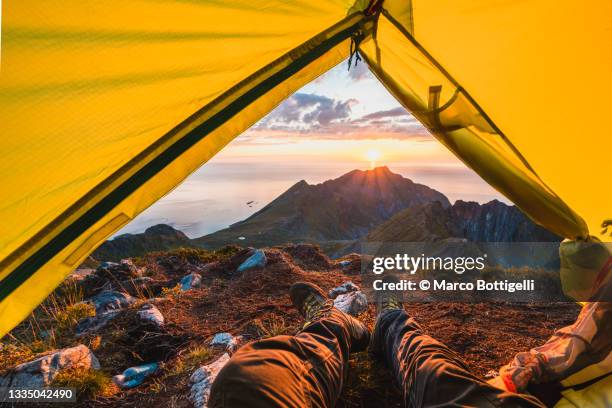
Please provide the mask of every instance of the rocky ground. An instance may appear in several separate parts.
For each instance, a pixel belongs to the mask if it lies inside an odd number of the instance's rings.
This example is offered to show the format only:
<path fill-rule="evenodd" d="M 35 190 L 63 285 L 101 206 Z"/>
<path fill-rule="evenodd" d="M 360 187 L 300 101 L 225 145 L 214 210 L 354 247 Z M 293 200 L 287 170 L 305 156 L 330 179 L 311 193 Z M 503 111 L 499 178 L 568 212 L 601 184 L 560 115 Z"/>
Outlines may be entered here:
<path fill-rule="evenodd" d="M 236 347 L 249 341 L 281 334 L 294 334 L 303 322 L 290 303 L 287 290 L 296 281 L 311 281 L 329 291 L 348 281 L 361 286 L 359 257 L 355 255 L 332 261 L 316 247 L 309 245 L 290 245 L 259 250 L 227 247 L 215 252 L 192 249 L 153 253 L 118 263 L 103 263 L 96 269 L 83 269 L 76 272 L 28 319 L 0 342 L 0 386 L 30 384 L 75 386 L 79 391 L 79 406 L 140 407 L 148 405 L 175 407 L 203 406 L 206 389 L 215 373 Z M 430 333 L 460 354 L 477 375 L 490 376 L 517 353 L 542 343 L 556 330 L 573 322 L 579 311 L 574 303 L 528 304 L 411 303 L 405 307 Z M 352 356 L 351 372 L 339 407 L 399 407 L 399 394 L 387 370 L 363 352 Z M 346 294 L 341 289 L 336 302 L 343 307 L 351 307 L 371 327 L 375 318 L 374 305 L 364 305 L 358 291 Z"/>

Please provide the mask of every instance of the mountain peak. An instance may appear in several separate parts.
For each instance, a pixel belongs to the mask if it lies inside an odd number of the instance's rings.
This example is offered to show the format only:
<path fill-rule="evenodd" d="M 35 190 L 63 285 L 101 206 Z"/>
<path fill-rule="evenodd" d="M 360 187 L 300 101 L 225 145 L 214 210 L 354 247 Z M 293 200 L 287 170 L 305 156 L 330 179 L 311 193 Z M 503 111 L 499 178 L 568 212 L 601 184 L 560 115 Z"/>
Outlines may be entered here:
<path fill-rule="evenodd" d="M 372 169 L 369 169 L 365 171 L 366 173 L 383 174 L 395 174 L 397 173 L 393 173 L 388 167 L 389 166 L 379 166 Z"/>
<path fill-rule="evenodd" d="M 415 183 L 399 174 L 394 173 L 385 165 L 368 170 L 353 170 L 339 177 L 312 186 L 303 181 L 298 182 L 260 210 L 246 219 L 232 225 L 228 228 L 200 238 L 197 241 L 206 246 L 213 247 L 229 243 L 257 245 L 274 245 L 289 242 L 323 242 L 337 240 L 353 240 L 365 236 L 371 228 L 382 223 L 398 212 L 406 208 L 431 202 L 439 202 L 444 209 L 451 205 L 443 194 L 424 185 Z"/>
<path fill-rule="evenodd" d="M 379 166 L 372 169 L 368 169 L 364 170 L 358 169 L 353 170 L 346 173 L 337 178 L 338 179 L 349 176 L 364 176 L 368 177 L 375 176 L 387 176 L 404 177 L 399 174 L 393 172 L 386 166 Z"/>

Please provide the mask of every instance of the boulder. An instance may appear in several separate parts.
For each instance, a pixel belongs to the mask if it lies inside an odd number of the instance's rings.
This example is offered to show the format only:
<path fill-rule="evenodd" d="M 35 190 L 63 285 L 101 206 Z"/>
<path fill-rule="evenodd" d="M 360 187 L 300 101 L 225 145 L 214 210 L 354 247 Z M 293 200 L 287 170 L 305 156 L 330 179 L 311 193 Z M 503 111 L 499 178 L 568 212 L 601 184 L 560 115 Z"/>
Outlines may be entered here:
<path fill-rule="evenodd" d="M 133 297 L 126 293 L 110 290 L 104 290 L 88 300 L 95 306 L 97 316 L 98 315 L 114 310 L 119 310 L 129 306 L 136 301 Z"/>
<path fill-rule="evenodd" d="M 368 303 L 367 298 L 363 292 L 359 291 L 354 291 L 348 293 L 342 294 L 338 296 L 334 299 L 334 306 L 338 309 L 342 311 L 351 315 L 356 316 L 366 311 L 368 307 Z"/>
<path fill-rule="evenodd" d="M 112 277 L 117 280 L 121 281 L 142 276 L 143 270 L 144 269 L 136 267 L 130 259 L 122 259 L 119 263 L 111 262 L 103 262 L 96 270 L 95 274 L 102 278 L 108 279 Z"/>
<path fill-rule="evenodd" d="M 50 385 L 55 377 L 63 370 L 69 370 L 80 369 L 84 370 L 93 369 L 99 369 L 100 365 L 98 360 L 86 345 L 79 345 L 74 347 L 58 350 L 47 354 L 32 361 L 18 365 L 8 371 L 6 375 L 0 378 L 0 387 L 29 388 L 42 388 Z"/>
<path fill-rule="evenodd" d="M 118 315 L 120 314 L 120 310 L 112 310 L 102 313 L 92 317 L 87 317 L 79 321 L 75 329 L 75 332 L 78 337 L 97 331 L 105 326 Z"/>
<path fill-rule="evenodd" d="M 258 249 L 237 268 L 236 273 L 242 273 L 248 270 L 258 268 L 262 268 L 266 265 L 267 261 L 266 255 L 263 251 Z"/>
<path fill-rule="evenodd" d="M 202 278 L 200 274 L 194 273 L 190 273 L 190 274 L 183 277 L 180 282 L 181 289 L 182 291 L 186 291 L 199 286 L 201 284 L 201 280 Z"/>
<path fill-rule="evenodd" d="M 122 372 L 124 373 L 113 376 L 113 382 L 118 386 L 125 389 L 133 388 L 143 383 L 144 380 L 149 376 L 157 372 L 159 368 L 159 363 L 150 363 L 144 365 L 128 368 Z"/>
<path fill-rule="evenodd" d="M 240 340 L 240 337 L 235 337 L 228 333 L 217 333 L 213 338 L 210 344 L 211 347 L 215 347 L 222 348 L 232 353 L 236 348 Z"/>
<path fill-rule="evenodd" d="M 152 304 L 146 303 L 137 313 L 141 320 L 149 321 L 159 327 L 164 326 L 164 317 L 157 307 Z"/>
<path fill-rule="evenodd" d="M 337 262 L 337 265 L 341 267 L 344 273 L 348 275 L 357 275 L 361 273 L 362 257 L 366 257 L 356 253 L 352 253 L 344 256 L 341 260 Z"/>
<path fill-rule="evenodd" d="M 208 402 L 212 385 L 219 372 L 227 363 L 230 359 L 230 355 L 228 353 L 224 353 L 219 359 L 210 364 L 202 366 L 195 370 L 190 379 L 192 384 L 190 394 L 190 399 L 196 408 L 203 408 L 207 407 Z"/>
<path fill-rule="evenodd" d="M 342 294 L 345 294 L 351 292 L 358 291 L 361 289 L 351 281 L 347 281 L 329 291 L 329 297 L 333 299 Z"/>

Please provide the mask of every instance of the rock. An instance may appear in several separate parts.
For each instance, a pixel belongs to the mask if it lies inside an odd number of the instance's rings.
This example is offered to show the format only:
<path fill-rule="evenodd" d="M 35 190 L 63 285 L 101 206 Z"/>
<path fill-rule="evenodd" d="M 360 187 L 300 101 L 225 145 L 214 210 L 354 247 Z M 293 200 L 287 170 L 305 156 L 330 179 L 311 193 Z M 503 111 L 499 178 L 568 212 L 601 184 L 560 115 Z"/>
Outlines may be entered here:
<path fill-rule="evenodd" d="M 339 286 L 329 291 L 329 297 L 333 299 L 334 299 L 339 295 L 361 290 L 360 289 L 360 288 L 351 281 L 346 281 Z"/>
<path fill-rule="evenodd" d="M 68 276 L 68 279 L 72 279 L 73 281 L 80 282 L 86 279 L 95 273 L 95 269 L 87 268 L 80 268 L 82 269 L 77 269 L 72 273 Z"/>
<path fill-rule="evenodd" d="M 133 388 L 143 383 L 144 380 L 149 376 L 155 373 L 159 368 L 159 363 L 150 363 L 143 365 L 129 368 L 123 371 L 123 373 L 118 375 L 113 376 L 113 382 L 121 388 L 126 389 Z"/>
<path fill-rule="evenodd" d="M 150 277 L 139 277 L 131 279 L 120 282 L 119 289 L 125 291 L 132 296 L 141 296 L 148 297 L 159 294 L 164 286 L 167 286 L 167 282 L 156 281 Z"/>
<path fill-rule="evenodd" d="M 94 332 L 104 327 L 109 322 L 115 318 L 120 312 L 120 310 L 113 310 L 91 317 L 87 317 L 79 321 L 75 329 L 75 332 L 78 337 Z"/>
<path fill-rule="evenodd" d="M 136 278 L 141 276 L 144 270 L 135 266 L 133 262 L 129 259 L 122 259 L 119 263 L 111 262 L 104 262 L 97 268 L 95 273 L 102 278 L 108 279 L 112 277 L 117 280 L 127 280 L 132 278 Z"/>
<path fill-rule="evenodd" d="M 248 270 L 256 268 L 262 268 L 266 265 L 267 261 L 266 255 L 263 251 L 258 249 L 237 268 L 236 273 L 242 273 Z"/>
<path fill-rule="evenodd" d="M 47 354 L 32 361 L 18 365 L 8 371 L 6 375 L 0 378 L 0 387 L 29 388 L 42 388 L 50 385 L 53 380 L 62 370 L 75 369 L 99 369 L 100 365 L 98 360 L 88 347 L 81 345 L 60 350 Z"/>
<path fill-rule="evenodd" d="M 151 322 L 157 326 L 160 327 L 164 325 L 164 317 L 157 307 L 152 304 L 147 303 L 137 312 L 138 316 L 143 320 Z"/>
<path fill-rule="evenodd" d="M 119 263 L 113 262 L 103 262 L 99 265 L 98 270 L 105 269 L 109 270 L 120 267 L 119 266 Z"/>
<path fill-rule="evenodd" d="M 210 364 L 202 366 L 195 370 L 190 379 L 192 384 L 190 394 L 190 399 L 196 408 L 203 408 L 207 407 L 208 400 L 210 396 L 210 391 L 213 383 L 220 370 L 224 367 L 230 359 L 230 355 L 227 352 L 214 362 Z"/>
<path fill-rule="evenodd" d="M 90 299 L 89 300 L 95 307 L 97 315 L 105 313 L 112 310 L 118 310 L 130 305 L 136 301 L 133 297 L 126 293 L 109 290 L 104 290 Z"/>
<path fill-rule="evenodd" d="M 217 333 L 213 338 L 210 344 L 211 347 L 218 347 L 223 348 L 229 352 L 233 352 L 236 348 L 240 340 L 240 337 L 235 337 L 228 333 Z"/>
<path fill-rule="evenodd" d="M 357 275 L 361 273 L 362 255 L 354 253 L 349 254 L 344 256 L 343 259 L 336 264 L 341 267 L 344 273 L 348 275 Z"/>
<path fill-rule="evenodd" d="M 338 309 L 342 311 L 351 315 L 356 316 L 362 313 L 367 310 L 368 304 L 366 296 L 360 291 L 355 291 L 344 294 L 339 295 L 334 301 L 334 306 Z"/>
<path fill-rule="evenodd" d="M 190 274 L 183 277 L 180 282 L 181 288 L 182 291 L 186 291 L 199 286 L 201 283 L 201 275 L 196 273 L 190 273 Z"/>

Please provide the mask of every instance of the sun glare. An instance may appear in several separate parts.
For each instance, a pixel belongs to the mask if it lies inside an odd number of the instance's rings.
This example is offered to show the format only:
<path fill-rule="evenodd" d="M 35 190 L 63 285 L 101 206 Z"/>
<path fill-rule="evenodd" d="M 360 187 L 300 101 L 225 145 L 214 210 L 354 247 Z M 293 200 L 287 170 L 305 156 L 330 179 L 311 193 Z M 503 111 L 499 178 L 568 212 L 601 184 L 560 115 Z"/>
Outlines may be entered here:
<path fill-rule="evenodd" d="M 370 166 L 372 169 L 376 167 L 376 162 L 380 159 L 381 155 L 380 151 L 379 150 L 371 149 L 372 150 L 368 150 L 366 155 L 368 160 L 370 161 Z"/>

